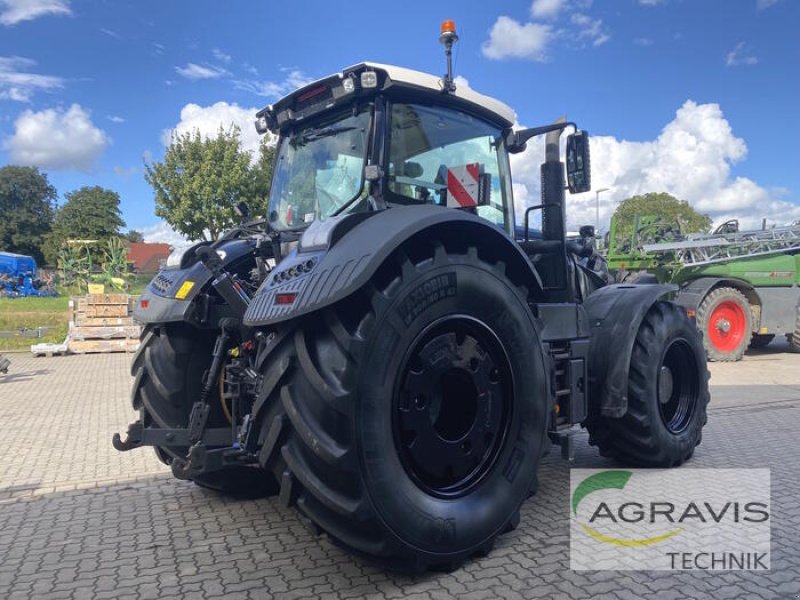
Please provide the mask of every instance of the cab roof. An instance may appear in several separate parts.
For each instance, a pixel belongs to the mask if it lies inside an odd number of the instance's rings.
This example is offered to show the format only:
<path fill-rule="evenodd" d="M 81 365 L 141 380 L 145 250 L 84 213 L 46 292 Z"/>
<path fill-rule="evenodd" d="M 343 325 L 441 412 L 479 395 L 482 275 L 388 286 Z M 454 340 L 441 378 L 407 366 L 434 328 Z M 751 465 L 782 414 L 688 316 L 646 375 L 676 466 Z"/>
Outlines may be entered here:
<path fill-rule="evenodd" d="M 394 65 L 365 61 L 346 68 L 339 72 L 317 80 L 295 91 L 260 111 L 258 116 L 279 114 L 289 108 L 290 119 L 294 121 L 296 116 L 301 118 L 296 109 L 298 99 L 302 100 L 306 97 L 314 94 L 323 86 L 339 85 L 346 78 L 364 71 L 375 71 L 381 73 L 381 84 L 376 91 L 388 91 L 399 88 L 431 97 L 443 97 L 448 96 L 455 99 L 457 103 L 471 107 L 477 112 L 482 113 L 504 127 L 511 127 L 515 121 L 516 114 L 508 105 L 494 98 L 481 94 L 462 84 L 457 86 L 454 92 L 447 93 L 443 91 L 442 77 Z M 331 106 L 343 97 L 335 92 L 329 100 Z M 283 120 L 279 119 L 269 128 L 274 130 L 281 126 Z"/>
<path fill-rule="evenodd" d="M 403 67 L 373 62 L 364 62 L 344 70 L 346 72 L 363 65 L 369 68 L 385 70 L 393 82 L 425 89 L 438 93 L 442 93 L 442 77 Z M 462 84 L 456 86 L 455 96 L 478 106 L 495 114 L 499 120 L 505 121 L 510 127 L 515 122 L 516 114 L 508 105 L 492 97 L 478 93 L 468 86 Z"/>

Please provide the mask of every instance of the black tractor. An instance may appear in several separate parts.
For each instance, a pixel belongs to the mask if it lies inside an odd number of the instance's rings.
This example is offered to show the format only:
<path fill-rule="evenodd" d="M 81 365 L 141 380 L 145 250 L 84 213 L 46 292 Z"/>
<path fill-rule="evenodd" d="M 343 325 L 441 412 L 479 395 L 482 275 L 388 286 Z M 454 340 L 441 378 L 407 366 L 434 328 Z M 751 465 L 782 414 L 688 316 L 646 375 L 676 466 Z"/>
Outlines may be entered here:
<path fill-rule="evenodd" d="M 706 360 L 700 335 L 686 313 L 668 300 L 674 285 L 607 285 L 607 272 L 594 252 L 591 227 L 576 240 L 565 237 L 564 188 L 576 194 L 590 190 L 589 140 L 586 133 L 565 122 L 514 132 L 514 114 L 506 105 L 454 83 L 450 71 L 443 78 L 387 65 L 360 63 L 299 90 L 257 113 L 257 130 L 279 135 L 267 218 L 232 230 L 216 242 L 193 245 L 157 275 L 141 298 L 134 316 L 146 326 L 133 366 L 133 403 L 141 416 L 115 444 L 120 451 L 151 445 L 177 477 L 233 494 L 276 494 L 339 544 L 398 570 L 451 569 L 472 556 L 489 553 L 497 536 L 517 526 L 521 504 L 536 491 L 539 461 L 551 441 L 569 458 L 576 424 L 586 428 L 602 454 L 631 465 L 671 468 L 689 459 L 700 442 L 709 399 Z M 545 135 L 546 159 L 541 167 L 542 203 L 514 213 L 509 157 L 536 136 Z M 441 36 L 449 52 L 456 33 L 448 29 Z M 575 130 L 566 137 L 564 165 L 559 142 L 563 130 Z M 541 230 L 528 227 L 536 212 L 541 212 Z"/>

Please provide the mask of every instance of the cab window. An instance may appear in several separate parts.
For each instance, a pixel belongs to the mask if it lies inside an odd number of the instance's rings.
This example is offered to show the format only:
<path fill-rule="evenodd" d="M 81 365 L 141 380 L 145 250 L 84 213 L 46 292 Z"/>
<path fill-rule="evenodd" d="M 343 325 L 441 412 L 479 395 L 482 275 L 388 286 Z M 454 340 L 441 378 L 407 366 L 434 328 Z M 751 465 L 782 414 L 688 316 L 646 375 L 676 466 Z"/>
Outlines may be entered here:
<path fill-rule="evenodd" d="M 388 201 L 402 204 L 427 203 L 473 212 L 506 230 L 510 219 L 507 207 L 502 144 L 503 138 L 499 129 L 471 115 L 457 110 L 427 105 L 394 103 L 392 107 L 389 142 L 388 189 Z"/>

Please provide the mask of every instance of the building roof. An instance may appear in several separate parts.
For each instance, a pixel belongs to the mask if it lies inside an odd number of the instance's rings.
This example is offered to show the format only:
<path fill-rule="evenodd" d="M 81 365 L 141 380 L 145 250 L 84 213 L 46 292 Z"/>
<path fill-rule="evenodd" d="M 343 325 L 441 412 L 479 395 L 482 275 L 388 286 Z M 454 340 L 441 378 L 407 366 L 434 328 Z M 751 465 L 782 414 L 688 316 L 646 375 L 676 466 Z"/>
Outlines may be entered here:
<path fill-rule="evenodd" d="M 132 242 L 129 247 L 127 257 L 128 262 L 131 262 L 136 270 L 140 272 L 155 272 L 160 270 L 162 263 L 167 259 L 171 252 L 171 245 L 163 243 Z"/>

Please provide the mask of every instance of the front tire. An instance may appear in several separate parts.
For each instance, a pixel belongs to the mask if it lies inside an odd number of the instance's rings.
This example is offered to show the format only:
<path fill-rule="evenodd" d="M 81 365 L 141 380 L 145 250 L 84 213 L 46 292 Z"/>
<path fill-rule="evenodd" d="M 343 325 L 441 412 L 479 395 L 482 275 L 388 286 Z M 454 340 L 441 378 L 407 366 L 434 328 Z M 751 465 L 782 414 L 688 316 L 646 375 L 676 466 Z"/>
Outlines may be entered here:
<path fill-rule="evenodd" d="M 142 334 L 142 345 L 135 355 L 131 370 L 135 379 L 132 394 L 134 408 L 140 410 L 142 421 L 147 428 L 186 428 L 193 403 L 200 398 L 203 374 L 210 366 L 215 338 L 213 333 L 197 330 L 182 324 L 167 324 L 147 327 Z M 271 476 L 256 468 L 238 467 L 197 475 L 191 479 L 198 485 L 228 495 L 245 498 L 255 498 L 275 493 L 275 484 Z M 218 393 L 214 392 L 209 401 L 212 407 L 208 421 L 208 427 L 221 427 L 229 425 L 224 415 Z M 185 460 L 188 451 L 187 447 L 155 447 L 157 458 L 169 466 L 176 459 Z"/>
<path fill-rule="evenodd" d="M 627 412 L 622 418 L 609 418 L 596 413 L 590 416 L 586 424 L 590 434 L 590 443 L 598 446 L 602 455 L 612 457 L 626 464 L 645 467 L 670 467 L 680 465 L 691 457 L 702 436 L 702 429 L 707 420 L 707 405 L 709 401 L 708 374 L 703 346 L 697 328 L 680 308 L 669 302 L 657 302 L 649 310 L 637 333 L 630 363 Z"/>
<path fill-rule="evenodd" d="M 511 282 L 502 263 L 482 259 L 475 248 L 447 252 L 442 244 L 417 241 L 412 257 L 401 249 L 388 260 L 365 289 L 341 304 L 296 322 L 293 331 L 280 333 L 268 360 L 264 378 L 272 405 L 263 423 L 264 462 L 281 482 L 281 496 L 342 545 L 396 570 L 451 569 L 472 556 L 488 553 L 498 535 L 517 526 L 520 504 L 535 490 L 537 468 L 545 437 L 548 390 L 543 353 L 524 289 Z"/>

